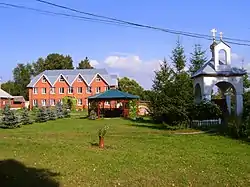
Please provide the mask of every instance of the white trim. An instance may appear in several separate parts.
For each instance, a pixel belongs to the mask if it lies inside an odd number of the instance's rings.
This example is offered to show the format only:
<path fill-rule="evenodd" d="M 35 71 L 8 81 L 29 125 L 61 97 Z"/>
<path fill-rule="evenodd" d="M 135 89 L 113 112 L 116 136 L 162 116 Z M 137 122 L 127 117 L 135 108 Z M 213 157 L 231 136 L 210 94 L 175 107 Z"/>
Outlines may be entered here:
<path fill-rule="evenodd" d="M 65 94 L 65 87 L 59 87 L 58 89 L 58 93 L 61 94 Z M 64 88 L 63 89 L 64 92 L 62 93 L 60 92 L 60 88 Z"/>
<path fill-rule="evenodd" d="M 74 88 L 71 86 L 69 86 L 67 90 L 68 90 L 68 94 L 73 94 L 74 92 Z M 72 92 L 70 93 L 71 88 L 72 88 Z"/>
<path fill-rule="evenodd" d="M 39 94 L 38 93 L 38 87 L 33 87 L 32 89 L 32 93 L 35 95 Z M 34 92 L 35 88 L 37 92 L 36 93 Z"/>
<path fill-rule="evenodd" d="M 107 81 L 98 73 L 97 73 L 90 82 L 89 85 L 91 85 L 93 81 L 94 81 L 97 76 L 97 75 L 101 77 L 105 82 L 108 86 L 109 85 L 108 81 Z"/>
<path fill-rule="evenodd" d="M 46 87 L 42 87 L 41 89 L 41 93 L 44 95 L 45 94 L 47 94 L 47 90 Z M 42 91 L 45 90 L 45 92 Z"/>
<path fill-rule="evenodd" d="M 82 94 L 83 92 L 83 87 L 77 87 L 77 94 Z M 81 92 L 79 92 L 79 88 L 81 88 Z"/>
<path fill-rule="evenodd" d="M 54 86 L 58 81 L 61 76 L 64 78 L 65 82 L 68 82 L 66 83 L 70 86 L 69 82 L 68 81 L 64 75 L 62 74 L 60 74 L 57 78 L 53 85 L 51 86 L 54 87 Z"/>
<path fill-rule="evenodd" d="M 77 101 L 77 106 L 82 106 L 83 104 L 83 99 L 82 98 L 78 98 Z M 79 104 L 79 99 L 81 102 L 81 104 Z"/>
<path fill-rule="evenodd" d="M 74 79 L 70 85 L 71 87 L 75 81 L 76 81 L 79 76 L 81 76 L 81 77 L 88 87 L 89 85 L 82 75 L 79 73 L 78 74 Z"/>
<path fill-rule="evenodd" d="M 32 87 L 34 87 L 32 88 L 36 87 L 36 84 L 40 81 L 42 77 L 45 77 L 50 85 L 51 87 L 52 85 L 50 81 L 46 75 L 44 74 L 42 74 L 38 80 L 34 83 Z"/>

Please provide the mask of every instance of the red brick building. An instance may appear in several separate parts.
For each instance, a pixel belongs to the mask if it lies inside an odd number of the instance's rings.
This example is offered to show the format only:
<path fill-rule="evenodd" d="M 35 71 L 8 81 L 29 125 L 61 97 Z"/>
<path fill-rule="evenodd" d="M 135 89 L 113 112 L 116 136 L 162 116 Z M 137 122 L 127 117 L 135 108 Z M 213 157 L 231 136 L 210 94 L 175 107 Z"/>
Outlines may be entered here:
<path fill-rule="evenodd" d="M 67 96 L 74 97 L 77 101 L 77 109 L 88 108 L 88 102 L 87 97 L 103 92 L 112 88 L 118 88 L 118 75 L 111 75 L 104 69 L 75 69 L 73 70 L 47 70 L 38 75 L 32 79 L 28 86 L 29 92 L 29 98 L 30 108 L 37 106 L 55 106 L 57 102 L 62 102 L 63 98 Z"/>
<path fill-rule="evenodd" d="M 11 109 L 19 109 L 25 107 L 25 101 L 23 97 L 24 96 L 13 96 L 1 89 L 0 90 L 0 109 L 2 109 L 7 105 L 9 105 Z"/>

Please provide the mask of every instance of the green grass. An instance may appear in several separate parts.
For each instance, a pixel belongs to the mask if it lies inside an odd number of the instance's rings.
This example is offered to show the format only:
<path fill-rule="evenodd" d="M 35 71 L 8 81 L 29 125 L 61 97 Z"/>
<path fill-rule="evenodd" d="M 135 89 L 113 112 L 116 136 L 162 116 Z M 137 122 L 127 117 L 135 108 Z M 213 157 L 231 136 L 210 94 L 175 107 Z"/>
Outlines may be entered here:
<path fill-rule="evenodd" d="M 192 135 L 175 135 L 167 131 L 136 126 L 130 121 L 119 119 L 108 119 L 92 121 L 85 119 L 77 119 L 65 119 L 39 124 L 35 124 L 17 129 L 0 129 L 0 160 L 14 159 L 0 163 L 0 183 L 4 186 L 24 186 L 48 186 L 52 187 L 61 186 L 77 187 L 78 186 L 127 186 L 131 187 L 136 186 L 250 186 L 250 145 L 236 140 L 229 139 L 224 137 L 206 134 Z M 101 150 L 97 147 L 93 145 L 98 142 L 97 131 L 106 124 L 110 126 L 108 133 L 105 137 L 105 149 Z M 3 174 L 9 174 L 8 178 L 3 178 Z M 3 181 L 9 181 L 8 185 L 3 183 Z"/>

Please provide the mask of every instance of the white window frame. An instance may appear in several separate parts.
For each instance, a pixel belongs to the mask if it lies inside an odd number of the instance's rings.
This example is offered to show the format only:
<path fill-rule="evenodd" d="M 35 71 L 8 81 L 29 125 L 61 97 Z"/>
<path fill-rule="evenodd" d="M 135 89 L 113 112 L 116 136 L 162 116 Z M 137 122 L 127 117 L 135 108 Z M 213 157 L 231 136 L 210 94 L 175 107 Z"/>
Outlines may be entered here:
<path fill-rule="evenodd" d="M 38 100 L 36 99 L 34 100 L 33 101 L 33 106 L 38 106 Z"/>
<path fill-rule="evenodd" d="M 57 101 L 61 104 L 63 104 L 62 99 L 60 99 Z"/>
<path fill-rule="evenodd" d="M 42 106 L 46 106 L 47 104 L 47 103 L 46 99 L 42 99 L 41 102 Z"/>
<path fill-rule="evenodd" d="M 39 88 L 35 87 L 33 89 L 33 94 L 38 94 L 38 89 Z"/>
<path fill-rule="evenodd" d="M 64 87 L 60 87 L 59 90 L 59 94 L 64 94 L 65 92 L 65 91 Z M 64 90 L 63 91 L 63 92 L 60 91 Z"/>
<path fill-rule="evenodd" d="M 96 78 L 96 82 L 101 82 L 101 79 L 98 75 Z"/>
<path fill-rule="evenodd" d="M 74 90 L 73 87 L 68 87 L 68 94 L 73 94 Z"/>
<path fill-rule="evenodd" d="M 42 83 L 46 83 L 47 81 L 48 80 L 44 77 L 42 77 Z"/>
<path fill-rule="evenodd" d="M 82 106 L 83 105 L 83 101 L 80 97 L 78 100 L 77 98 L 77 104 L 78 106 Z M 80 101 L 80 102 L 79 103 L 79 101 Z"/>
<path fill-rule="evenodd" d="M 63 76 L 61 75 L 60 74 L 59 81 L 60 82 L 64 82 L 65 80 Z"/>
<path fill-rule="evenodd" d="M 86 93 L 89 94 L 91 93 L 91 88 L 92 90 L 91 86 L 87 86 L 86 89 Z"/>
<path fill-rule="evenodd" d="M 105 101 L 104 105 L 105 104 L 106 105 L 110 105 L 110 101 Z"/>
<path fill-rule="evenodd" d="M 47 90 L 46 88 L 42 88 L 42 94 L 46 94 Z"/>
<path fill-rule="evenodd" d="M 81 87 L 77 87 L 77 92 L 78 94 L 82 94 L 83 92 L 83 88 Z M 79 91 L 80 89 L 81 91 L 82 92 Z"/>
<path fill-rule="evenodd" d="M 55 102 L 56 103 L 55 99 L 50 99 L 50 106 L 55 106 Z"/>
<path fill-rule="evenodd" d="M 96 92 L 97 94 L 101 92 L 101 87 L 96 87 Z"/>
<path fill-rule="evenodd" d="M 55 87 L 51 87 L 50 90 L 50 94 L 55 94 Z"/>
<path fill-rule="evenodd" d="M 106 86 L 105 89 L 105 91 L 108 91 L 109 90 L 109 86 Z"/>
<path fill-rule="evenodd" d="M 77 82 L 83 82 L 83 78 L 79 75 L 77 79 Z"/>

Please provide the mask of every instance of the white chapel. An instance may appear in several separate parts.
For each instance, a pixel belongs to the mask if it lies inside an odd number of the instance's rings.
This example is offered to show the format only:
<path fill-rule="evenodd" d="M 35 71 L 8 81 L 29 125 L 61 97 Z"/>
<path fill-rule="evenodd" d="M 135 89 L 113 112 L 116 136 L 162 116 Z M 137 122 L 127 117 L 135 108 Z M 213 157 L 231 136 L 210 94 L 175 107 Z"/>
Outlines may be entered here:
<path fill-rule="evenodd" d="M 206 63 L 196 72 L 192 76 L 193 81 L 195 98 L 195 102 L 198 103 L 203 100 L 207 100 L 211 101 L 212 88 L 216 85 L 220 89 L 223 97 L 226 101 L 228 112 L 231 113 L 231 92 L 229 92 L 230 89 L 233 90 L 233 95 L 235 98 L 236 104 L 235 111 L 237 115 L 241 115 L 243 111 L 243 77 L 246 73 L 246 71 L 242 69 L 231 66 L 231 48 L 228 44 L 224 42 L 222 37 L 222 33 L 220 33 L 220 40 L 216 42 L 216 30 L 212 28 L 211 32 L 213 33 L 213 41 L 210 47 L 212 55 L 210 60 Z M 220 60 L 220 51 L 224 51 L 224 60 Z"/>

